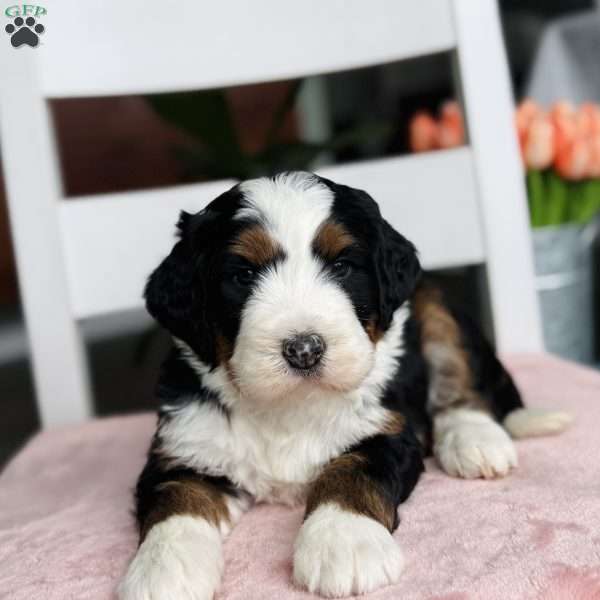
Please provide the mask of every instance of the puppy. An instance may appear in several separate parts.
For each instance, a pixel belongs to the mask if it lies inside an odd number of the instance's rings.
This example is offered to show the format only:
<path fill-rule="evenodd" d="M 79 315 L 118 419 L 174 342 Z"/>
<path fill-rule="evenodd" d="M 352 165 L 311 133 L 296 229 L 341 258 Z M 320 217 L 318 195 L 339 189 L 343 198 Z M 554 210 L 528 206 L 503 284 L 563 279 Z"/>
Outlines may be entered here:
<path fill-rule="evenodd" d="M 286 173 L 238 184 L 195 215 L 181 214 L 177 244 L 148 280 L 145 295 L 149 312 L 173 336 L 174 348 L 164 364 L 157 389 L 160 406 L 157 430 L 136 489 L 136 513 L 140 536 L 139 548 L 118 591 L 122 600 L 176 599 L 209 600 L 217 589 L 223 568 L 222 540 L 253 502 L 306 503 L 306 513 L 294 546 L 293 579 L 298 586 L 331 598 L 364 593 L 399 580 L 404 557 L 392 534 L 398 525 L 397 506 L 409 496 L 423 471 L 423 456 L 431 451 L 448 475 L 469 478 L 505 476 L 518 463 L 513 437 L 559 432 L 569 423 L 567 414 L 525 410 L 512 380 L 474 325 L 449 307 L 439 291 L 420 283 L 420 266 L 414 246 L 387 223 L 370 195 L 308 173 Z"/>

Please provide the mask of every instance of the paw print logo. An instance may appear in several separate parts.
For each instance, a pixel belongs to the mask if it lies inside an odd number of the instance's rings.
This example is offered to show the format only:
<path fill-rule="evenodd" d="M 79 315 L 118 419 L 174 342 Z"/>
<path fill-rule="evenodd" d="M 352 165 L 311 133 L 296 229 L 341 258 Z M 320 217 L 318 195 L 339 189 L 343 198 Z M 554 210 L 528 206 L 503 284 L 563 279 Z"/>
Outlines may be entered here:
<path fill-rule="evenodd" d="M 40 24 L 36 24 L 34 17 L 29 17 L 25 20 L 20 17 L 14 19 L 13 24 L 6 25 L 5 30 L 7 34 L 11 35 L 10 42 L 16 48 L 25 44 L 35 48 L 39 42 L 39 34 L 42 34 L 45 30 L 44 26 Z"/>

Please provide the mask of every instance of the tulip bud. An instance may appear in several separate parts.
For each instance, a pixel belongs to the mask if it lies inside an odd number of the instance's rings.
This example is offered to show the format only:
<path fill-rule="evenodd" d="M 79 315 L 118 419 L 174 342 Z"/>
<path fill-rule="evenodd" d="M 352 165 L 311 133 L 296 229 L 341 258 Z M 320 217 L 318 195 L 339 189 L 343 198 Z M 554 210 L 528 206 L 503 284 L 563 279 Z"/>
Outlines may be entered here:
<path fill-rule="evenodd" d="M 522 148 L 527 131 L 531 122 L 537 116 L 543 112 L 537 103 L 530 99 L 526 99 L 521 102 L 516 111 L 515 117 L 515 121 L 518 137 Z"/>
<path fill-rule="evenodd" d="M 600 131 L 589 138 L 589 156 L 586 176 L 592 178 L 600 178 Z"/>
<path fill-rule="evenodd" d="M 556 170 L 564 179 L 577 180 L 581 179 L 586 175 L 590 160 L 590 149 L 587 142 L 584 138 L 578 137 L 571 142 L 566 144 L 559 148 L 556 154 L 554 164 Z"/>
<path fill-rule="evenodd" d="M 577 135 L 578 129 L 582 130 L 582 122 L 576 123 L 576 115 L 575 110 L 571 104 L 565 101 L 561 101 L 554 104 L 550 112 L 550 119 L 554 127 L 555 156 L 571 153 L 568 149 L 573 143 Z"/>
<path fill-rule="evenodd" d="M 439 146 L 442 148 L 450 148 L 463 145 L 465 141 L 465 136 L 463 116 L 459 104 L 455 101 L 448 101 L 443 104 L 440 111 L 439 136 Z"/>
<path fill-rule="evenodd" d="M 409 140 L 410 146 L 413 152 L 424 152 L 438 148 L 438 126 L 435 121 L 429 113 L 425 111 L 420 111 L 414 115 L 410 123 L 409 130 Z"/>
<path fill-rule="evenodd" d="M 529 169 L 543 170 L 551 165 L 554 157 L 554 129 L 549 119 L 541 115 L 537 115 L 531 123 L 525 137 L 523 145 L 523 156 L 525 164 Z"/>

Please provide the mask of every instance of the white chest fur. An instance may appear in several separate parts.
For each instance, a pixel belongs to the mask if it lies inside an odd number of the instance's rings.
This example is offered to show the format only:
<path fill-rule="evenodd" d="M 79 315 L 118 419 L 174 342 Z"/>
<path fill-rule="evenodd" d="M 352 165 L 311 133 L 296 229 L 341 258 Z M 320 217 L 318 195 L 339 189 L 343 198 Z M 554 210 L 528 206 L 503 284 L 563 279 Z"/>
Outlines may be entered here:
<path fill-rule="evenodd" d="M 296 402 L 293 397 L 287 405 L 259 414 L 247 414 L 238 408 L 228 416 L 214 404 L 194 402 L 173 414 L 172 420 L 161 428 L 162 450 L 175 462 L 215 476 L 224 476 L 254 496 L 257 501 L 272 501 L 292 504 L 303 501 L 306 485 L 317 476 L 322 466 L 354 444 L 380 430 L 387 417 L 387 411 L 376 403 L 367 402 L 357 393 L 345 396 L 333 395 L 304 398 L 304 402 Z"/>
<path fill-rule="evenodd" d="M 306 487 L 326 463 L 359 441 L 380 432 L 390 414 L 380 403 L 381 392 L 398 368 L 398 359 L 403 353 L 402 329 L 409 313 L 407 302 L 394 313 L 393 323 L 377 346 L 371 371 L 358 389 L 347 394 L 317 389 L 308 392 L 299 390 L 280 404 L 272 405 L 257 412 L 246 409 L 243 400 L 234 394 L 224 369 L 220 367 L 211 373 L 181 341 L 176 341 L 189 363 L 202 378 L 203 385 L 218 393 L 230 411 L 229 416 L 213 403 L 192 401 L 187 406 L 173 411 L 171 420 L 161 427 L 162 451 L 174 462 L 214 476 L 224 476 L 251 494 L 259 501 L 271 501 L 291 504 L 303 501 Z"/>

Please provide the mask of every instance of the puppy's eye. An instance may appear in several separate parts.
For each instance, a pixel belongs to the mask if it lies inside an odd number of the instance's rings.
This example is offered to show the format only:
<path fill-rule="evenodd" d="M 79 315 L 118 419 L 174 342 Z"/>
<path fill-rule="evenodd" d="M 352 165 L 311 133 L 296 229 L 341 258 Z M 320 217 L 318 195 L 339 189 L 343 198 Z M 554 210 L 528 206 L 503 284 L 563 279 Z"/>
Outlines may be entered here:
<path fill-rule="evenodd" d="M 250 285 L 254 280 L 256 276 L 256 272 L 252 269 L 248 268 L 238 270 L 233 276 L 232 279 L 235 284 L 241 287 L 246 287 Z"/>
<path fill-rule="evenodd" d="M 345 279 L 351 274 L 353 269 L 351 264 L 349 262 L 342 260 L 337 260 L 331 267 L 331 272 L 334 277 L 339 280 Z"/>

